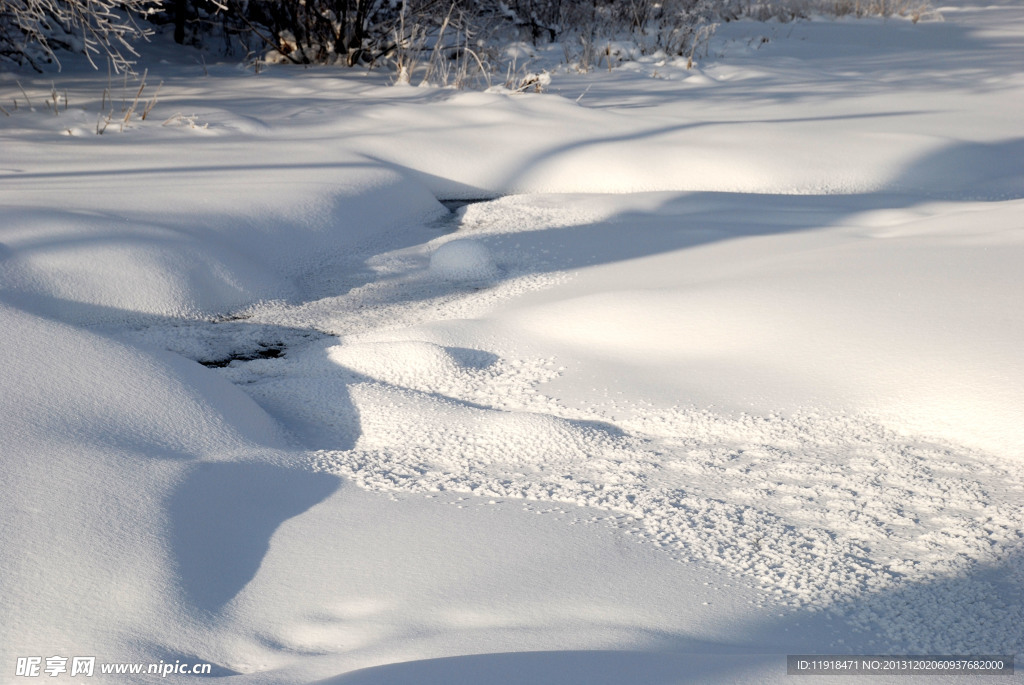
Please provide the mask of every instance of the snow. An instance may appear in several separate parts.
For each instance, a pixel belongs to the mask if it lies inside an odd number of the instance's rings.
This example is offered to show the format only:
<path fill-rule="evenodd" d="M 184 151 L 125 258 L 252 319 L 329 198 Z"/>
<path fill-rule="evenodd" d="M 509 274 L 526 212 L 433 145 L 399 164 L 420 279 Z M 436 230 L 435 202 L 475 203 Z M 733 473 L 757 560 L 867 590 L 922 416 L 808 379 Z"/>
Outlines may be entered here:
<path fill-rule="evenodd" d="M 71 67 L 59 75 L 0 74 L 0 88 L 14 97 L 67 88 L 70 107 L 56 115 L 23 103 L 0 123 L 0 329 L 6 334 L 0 377 L 0 616 L 0 668 L 13 669 L 18 656 L 97 656 L 99 662 L 208 661 L 228 683 L 549 682 L 782 682 L 786 653 L 1019 654 L 1024 598 L 1024 375 L 1021 262 L 1024 258 L 1024 79 L 1020 75 L 1024 14 L 1016 4 L 939 7 L 945 21 L 855 20 L 724 24 L 694 69 L 660 55 L 585 74 L 549 67 L 545 94 L 389 87 L 387 74 L 272 66 L 256 77 L 225 63 L 204 68 L 172 50 L 149 73 L 164 84 L 152 117 L 95 133 L 105 77 Z M 466 202 L 450 213 L 439 200 Z"/>
<path fill-rule="evenodd" d="M 494 279 L 498 274 L 498 270 L 487 247 L 477 240 L 467 239 L 457 239 L 442 244 L 431 254 L 429 268 L 437 276 L 444 279 L 455 280 L 485 281 Z"/>

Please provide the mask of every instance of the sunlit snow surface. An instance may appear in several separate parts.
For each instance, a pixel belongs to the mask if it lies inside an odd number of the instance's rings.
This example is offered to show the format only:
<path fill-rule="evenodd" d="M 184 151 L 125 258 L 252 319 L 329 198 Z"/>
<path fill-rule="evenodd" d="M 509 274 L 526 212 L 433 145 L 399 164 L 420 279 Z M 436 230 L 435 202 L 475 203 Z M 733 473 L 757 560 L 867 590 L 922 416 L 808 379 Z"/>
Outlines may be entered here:
<path fill-rule="evenodd" d="M 783 682 L 786 653 L 1009 654 L 1024 652 L 1024 321 L 1024 75 L 1024 9 L 965 5 L 942 8 L 944 22 L 881 20 L 724 25 L 696 69 L 654 58 L 591 74 L 555 73 L 546 95 L 388 87 L 386 74 L 276 68 L 255 77 L 226 64 L 204 68 L 173 51 L 148 76 L 165 81 L 152 118 L 95 134 L 105 75 L 72 69 L 52 76 L 0 73 L 6 116 L 0 119 L 0 326 L 6 338 L 0 376 L 0 673 L 13 673 L 17 656 L 91 656 L 106 662 L 207 661 L 234 683 L 549 682 Z M 42 106 L 53 79 L 70 104 L 56 116 Z M 449 212 L 438 200 L 474 200 Z"/>

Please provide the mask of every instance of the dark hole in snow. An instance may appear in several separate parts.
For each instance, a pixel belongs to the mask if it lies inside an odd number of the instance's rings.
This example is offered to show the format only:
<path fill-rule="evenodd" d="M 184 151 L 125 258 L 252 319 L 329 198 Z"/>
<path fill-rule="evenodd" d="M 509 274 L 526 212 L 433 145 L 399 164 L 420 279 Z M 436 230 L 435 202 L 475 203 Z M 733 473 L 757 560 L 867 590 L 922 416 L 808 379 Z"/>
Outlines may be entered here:
<path fill-rule="evenodd" d="M 471 199 L 439 199 L 438 201 L 449 210 L 449 212 L 454 213 L 466 206 L 477 203 L 490 201 L 497 198 L 475 198 Z"/>
<path fill-rule="evenodd" d="M 283 344 L 278 343 L 270 346 L 262 347 L 254 351 L 240 352 L 235 352 L 226 357 L 214 360 L 199 360 L 199 363 L 209 368 L 220 368 L 228 366 L 232 361 L 252 361 L 258 359 L 266 359 L 279 358 L 284 355 L 285 349 Z"/>
<path fill-rule="evenodd" d="M 449 214 L 442 217 L 434 221 L 431 225 L 444 231 L 449 233 L 457 230 L 461 222 L 463 214 L 460 210 L 470 205 L 478 203 L 491 201 L 496 198 L 476 198 L 472 199 L 439 199 L 439 202 L 448 209 Z"/>

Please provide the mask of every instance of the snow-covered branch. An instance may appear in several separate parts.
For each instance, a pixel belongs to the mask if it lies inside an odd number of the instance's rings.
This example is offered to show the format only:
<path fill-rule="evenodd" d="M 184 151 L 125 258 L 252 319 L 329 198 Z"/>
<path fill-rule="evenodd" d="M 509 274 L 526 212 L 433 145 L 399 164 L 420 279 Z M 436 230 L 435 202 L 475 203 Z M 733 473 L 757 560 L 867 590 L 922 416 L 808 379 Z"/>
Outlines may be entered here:
<path fill-rule="evenodd" d="M 21 64 L 28 64 L 40 71 L 45 64 L 59 64 L 58 51 L 67 50 L 84 54 L 95 67 L 98 61 L 108 60 L 115 71 L 130 71 L 137 53 L 131 45 L 134 40 L 145 36 L 150 32 L 135 21 L 135 16 L 155 11 L 155 4 L 149 0 L 0 0 L 0 57 Z"/>

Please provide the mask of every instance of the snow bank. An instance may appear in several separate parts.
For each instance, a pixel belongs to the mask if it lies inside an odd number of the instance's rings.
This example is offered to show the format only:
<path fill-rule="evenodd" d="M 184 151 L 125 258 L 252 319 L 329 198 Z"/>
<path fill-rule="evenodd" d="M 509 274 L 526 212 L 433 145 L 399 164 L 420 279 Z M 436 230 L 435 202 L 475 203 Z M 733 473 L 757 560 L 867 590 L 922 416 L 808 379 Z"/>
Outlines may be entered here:
<path fill-rule="evenodd" d="M 100 217 L 70 213 L 42 213 L 25 210 L 9 214 L 0 235 L 6 247 L 6 257 L 0 265 L 0 284 L 8 293 L 9 300 L 27 309 L 61 320 L 79 323 L 123 322 L 146 317 L 191 318 L 231 311 L 261 299 L 268 299 L 290 291 L 288 281 L 268 275 L 266 266 L 241 257 L 236 252 L 180 231 L 149 224 L 130 224 L 120 217 Z"/>
<path fill-rule="evenodd" d="M 0 567 L 4 568 L 3 621 L 0 625 L 0 661 L 13 666 L 16 656 L 95 656 L 107 661 L 149 660 L 159 653 L 197 654 L 200 646 L 186 643 L 195 610 L 182 600 L 178 561 L 169 545 L 167 499 L 198 461 L 277 460 L 276 451 L 285 445 L 283 433 L 244 393 L 203 368 L 174 355 L 137 350 L 107 339 L 0 305 L 0 320 L 10 361 L 0 369 L 0 450 L 5 456 L 0 469 L 5 494 L 0 500 Z"/>
<path fill-rule="evenodd" d="M 636 519 L 643 539 L 683 558 L 713 564 L 749 580 L 792 611 L 835 610 L 855 633 L 909 652 L 1017 649 L 1024 605 L 1003 593 L 980 568 L 1011 568 L 1024 522 L 1018 461 L 1024 439 L 1016 409 L 1024 404 L 1024 371 L 1014 342 L 1024 331 L 1005 313 L 1024 300 L 1015 266 L 1022 256 L 1021 203 L 914 203 L 910 208 L 878 210 L 854 199 L 687 194 L 646 196 L 518 196 L 470 206 L 462 220 L 463 234 L 483 236 L 512 279 L 534 270 L 572 269 L 574 276 L 502 299 L 501 290 L 387 303 L 387 320 L 407 323 L 367 332 L 358 319 L 379 317 L 352 305 L 371 299 L 368 291 L 334 299 L 353 334 L 328 352 L 329 360 L 357 373 L 347 392 L 361 429 L 356 442 L 316 453 L 312 465 L 376 491 L 419 493 L 452 492 L 608 509 Z M 466 321 L 464 300 L 480 298 L 483 312 Z M 485 364 L 460 364 L 456 350 L 468 350 Z M 831 648 L 852 649 L 852 634 Z"/>
<path fill-rule="evenodd" d="M 699 196 L 659 197 L 661 207 L 638 214 L 629 210 L 643 201 L 623 198 L 623 211 L 610 222 L 617 230 L 587 229 L 602 244 L 575 280 L 534 296 L 510 312 L 491 317 L 501 326 L 564 346 L 568 356 L 601 360 L 594 373 L 609 380 L 630 368 L 628 394 L 673 397 L 698 405 L 762 412 L 818 406 L 883 415 L 893 428 L 936 435 L 1012 457 L 1024 451 L 1024 432 L 1014 415 L 1024 403 L 1024 364 L 1012 341 L 1024 333 L 1021 322 L 1004 314 L 1024 297 L 1016 269 L 1024 243 L 1018 224 L 1022 202 L 960 204 L 920 203 L 911 210 L 858 211 L 856 204 L 836 197 L 828 228 L 804 229 L 818 224 L 828 204 L 815 199 Z M 491 206 L 475 205 L 465 221 L 493 230 L 515 230 L 505 242 L 555 254 L 527 223 L 535 216 L 546 226 L 571 221 L 594 203 L 584 198 L 565 197 L 562 219 L 551 221 L 555 203 L 545 199 L 543 212 L 517 207 L 529 201 L 509 198 L 494 205 L 493 217 L 482 216 Z M 756 236 L 743 236 L 726 212 L 748 212 L 759 217 Z M 574 229 L 551 229 L 550 245 L 561 244 L 558 234 Z"/>
<path fill-rule="evenodd" d="M 295 298 L 301 291 L 301 277 L 358 250 L 383 242 L 396 227 L 437 217 L 445 211 L 425 188 L 393 171 L 357 158 L 324 168 L 300 166 L 275 173 L 272 181 L 251 169 L 203 172 L 203 162 L 196 158 L 186 177 L 176 168 L 146 170 L 141 185 L 142 204 L 133 193 L 96 193 L 94 176 L 86 180 L 70 172 L 61 188 L 14 179 L 0 191 L 10 208 L 0 229 L 4 258 L 0 265 L 0 284 L 19 305 L 58 319 L 80 323 L 149 322 L 163 318 L 189 319 L 229 313 L 261 300 Z M 32 203 L 52 209 L 42 212 L 32 209 Z"/>

